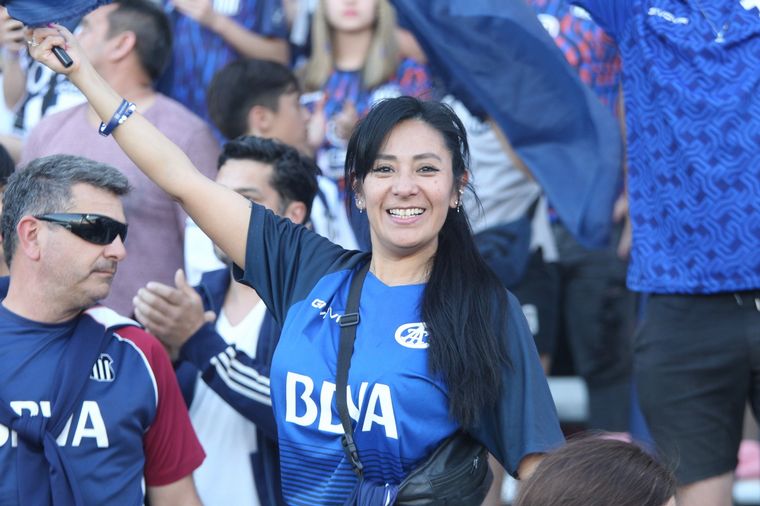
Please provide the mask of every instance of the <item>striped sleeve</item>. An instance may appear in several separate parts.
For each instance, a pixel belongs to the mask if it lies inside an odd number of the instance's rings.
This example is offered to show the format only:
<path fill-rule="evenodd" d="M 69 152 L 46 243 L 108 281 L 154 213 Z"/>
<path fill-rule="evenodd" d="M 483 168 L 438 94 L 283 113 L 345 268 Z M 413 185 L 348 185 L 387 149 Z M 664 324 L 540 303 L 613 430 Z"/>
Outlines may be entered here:
<path fill-rule="evenodd" d="M 192 336 L 182 348 L 180 358 L 193 364 L 201 372 L 202 380 L 234 409 L 251 421 L 269 437 L 276 439 L 276 431 L 270 392 L 269 365 L 260 360 L 252 358 L 234 346 L 228 344 L 214 329 L 212 325 L 207 323 Z"/>

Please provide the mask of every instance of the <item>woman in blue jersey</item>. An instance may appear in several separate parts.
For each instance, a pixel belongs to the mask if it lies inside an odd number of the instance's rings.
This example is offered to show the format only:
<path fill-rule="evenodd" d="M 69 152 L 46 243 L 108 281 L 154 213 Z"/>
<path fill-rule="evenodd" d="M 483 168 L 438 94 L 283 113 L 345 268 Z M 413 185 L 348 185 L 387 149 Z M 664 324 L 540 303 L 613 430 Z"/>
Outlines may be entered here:
<path fill-rule="evenodd" d="M 341 447 L 342 428 L 335 403 L 335 379 L 341 315 L 345 312 L 349 285 L 355 271 L 370 261 L 370 270 L 362 289 L 359 306 L 360 317 L 348 380 L 348 407 L 367 482 L 395 487 L 447 437 L 462 428 L 481 441 L 512 475 L 526 476 L 542 454 L 563 442 L 553 404 L 529 330 L 516 299 L 507 293 L 477 254 L 460 197 L 467 186 L 467 142 L 461 122 L 445 105 L 404 97 L 384 101 L 374 108 L 353 134 L 348 145 L 346 176 L 356 194 L 356 205 L 369 219 L 373 254 L 345 250 L 301 226 L 281 218 L 201 175 L 186 156 L 138 113 L 119 123 L 122 99 L 105 84 L 81 54 L 68 30 L 59 27 L 36 29 L 32 55 L 58 72 L 66 72 L 106 124 L 120 124 L 112 133 L 123 149 L 150 178 L 181 203 L 190 216 L 239 267 L 237 277 L 254 288 L 283 327 L 271 367 L 223 367 L 240 358 L 241 352 L 210 341 L 203 344 L 218 373 L 233 376 L 271 394 L 280 446 L 283 494 L 289 504 L 343 504 L 357 481 Z M 52 45 L 67 46 L 75 63 L 65 70 L 52 55 Z"/>

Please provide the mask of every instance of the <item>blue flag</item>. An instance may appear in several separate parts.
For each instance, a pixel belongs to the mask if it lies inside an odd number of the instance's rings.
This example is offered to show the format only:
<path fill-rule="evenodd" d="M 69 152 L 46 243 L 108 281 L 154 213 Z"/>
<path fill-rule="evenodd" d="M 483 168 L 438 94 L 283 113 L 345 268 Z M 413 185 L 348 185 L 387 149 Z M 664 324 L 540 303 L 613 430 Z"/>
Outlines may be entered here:
<path fill-rule="evenodd" d="M 112 0 L 0 0 L 0 5 L 7 7 L 10 16 L 21 21 L 25 24 L 31 26 L 40 26 L 52 22 L 56 22 L 71 28 L 71 22 L 75 23 L 84 15 L 102 5 L 109 3 Z"/>
<path fill-rule="evenodd" d="M 565 225 L 582 244 L 591 247 L 600 247 L 608 244 L 612 221 L 612 208 L 620 191 L 623 154 L 619 123 L 587 86 L 583 84 L 538 20 L 533 10 L 521 0 L 392 0 L 402 24 L 412 31 L 427 55 L 432 73 L 441 80 L 449 92 L 462 102 L 475 115 L 492 118 L 501 128 L 543 189 Z"/>

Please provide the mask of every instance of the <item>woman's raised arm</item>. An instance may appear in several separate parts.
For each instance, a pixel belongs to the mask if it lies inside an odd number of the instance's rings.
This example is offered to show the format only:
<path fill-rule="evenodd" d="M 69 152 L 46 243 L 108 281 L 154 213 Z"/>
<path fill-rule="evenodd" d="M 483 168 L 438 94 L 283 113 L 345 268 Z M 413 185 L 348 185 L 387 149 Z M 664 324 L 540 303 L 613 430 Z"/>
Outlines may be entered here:
<path fill-rule="evenodd" d="M 250 203 L 235 192 L 216 183 L 200 173 L 185 154 L 139 113 L 135 113 L 114 130 L 112 135 L 129 158 L 153 181 L 179 203 L 204 232 L 238 265 L 244 266 L 248 227 L 250 216 Z M 101 77 L 82 53 L 74 36 L 66 28 L 56 25 L 46 28 L 39 28 L 26 34 L 35 42 L 29 47 L 32 57 L 59 73 L 66 74 L 71 82 L 80 89 L 103 122 L 107 125 L 123 100 Z M 63 67 L 52 51 L 53 46 L 64 47 L 74 63 L 68 68 Z"/>

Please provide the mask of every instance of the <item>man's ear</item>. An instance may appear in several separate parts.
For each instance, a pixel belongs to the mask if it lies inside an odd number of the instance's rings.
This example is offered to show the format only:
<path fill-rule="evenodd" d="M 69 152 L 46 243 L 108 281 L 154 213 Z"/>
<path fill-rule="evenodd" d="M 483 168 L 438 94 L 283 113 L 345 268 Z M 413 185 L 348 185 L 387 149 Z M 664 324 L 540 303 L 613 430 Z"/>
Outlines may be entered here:
<path fill-rule="evenodd" d="M 249 111 L 247 119 L 249 133 L 262 137 L 268 137 L 268 134 L 271 130 L 275 113 L 270 109 L 260 105 L 254 105 Z"/>
<path fill-rule="evenodd" d="M 24 216 L 19 222 L 16 228 L 18 239 L 16 249 L 14 252 L 14 258 L 22 254 L 34 261 L 40 260 L 41 254 L 40 233 L 44 224 L 31 216 Z"/>
<path fill-rule="evenodd" d="M 119 61 L 125 58 L 135 50 L 136 44 L 136 36 L 134 32 L 130 31 L 125 31 L 109 39 L 106 43 L 111 45 L 112 49 L 109 55 L 111 61 Z M 134 56 L 139 58 L 137 54 Z"/>
<path fill-rule="evenodd" d="M 283 217 L 289 218 L 293 223 L 298 224 L 304 224 L 306 217 L 307 206 L 303 202 L 297 201 L 291 201 L 286 207 L 283 213 Z"/>

